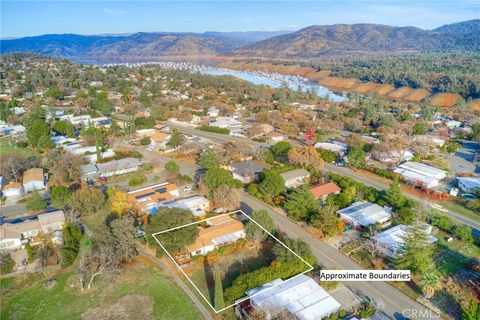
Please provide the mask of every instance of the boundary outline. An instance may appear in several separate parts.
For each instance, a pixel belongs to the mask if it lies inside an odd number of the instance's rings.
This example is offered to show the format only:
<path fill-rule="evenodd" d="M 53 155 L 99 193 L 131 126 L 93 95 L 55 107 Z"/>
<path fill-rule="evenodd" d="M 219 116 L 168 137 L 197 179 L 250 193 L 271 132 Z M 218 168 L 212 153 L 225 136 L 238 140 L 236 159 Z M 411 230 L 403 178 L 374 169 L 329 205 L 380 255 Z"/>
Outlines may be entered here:
<path fill-rule="evenodd" d="M 153 233 L 152 236 L 176 266 L 205 301 L 216 314 L 220 313 L 253 297 L 261 292 L 258 292 L 250 296 L 239 299 L 232 304 L 225 307 L 220 310 L 216 310 L 209 300 L 200 290 L 174 259 L 166 249 L 157 238 L 156 235 L 176 230 L 193 225 L 201 223 L 212 218 L 217 217 L 233 214 L 237 214 L 240 213 L 247 217 L 251 221 L 253 222 L 270 236 L 298 258 L 310 268 L 284 281 L 285 282 L 295 278 L 308 272 L 312 271 L 314 267 L 286 245 L 276 237 L 273 235 L 243 211 L 239 209 L 238 210 L 208 218 L 207 218 L 181 226 L 172 228 L 158 232 Z M 280 285 L 278 284 L 267 289 L 270 289 Z"/>

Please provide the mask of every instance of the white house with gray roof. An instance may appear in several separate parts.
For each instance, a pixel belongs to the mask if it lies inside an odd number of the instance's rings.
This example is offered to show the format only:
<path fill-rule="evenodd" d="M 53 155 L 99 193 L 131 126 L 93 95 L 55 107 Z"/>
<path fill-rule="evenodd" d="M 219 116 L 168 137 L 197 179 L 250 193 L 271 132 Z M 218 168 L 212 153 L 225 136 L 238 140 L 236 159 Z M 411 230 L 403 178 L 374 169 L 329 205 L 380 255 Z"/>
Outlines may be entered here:
<path fill-rule="evenodd" d="M 373 203 L 367 202 L 356 202 L 348 207 L 337 211 L 337 213 L 347 224 L 351 225 L 356 228 L 361 228 L 366 227 L 370 225 L 377 224 L 384 226 L 389 224 L 391 219 L 391 209 L 385 208 Z"/>
<path fill-rule="evenodd" d="M 244 183 L 250 183 L 258 180 L 259 173 L 264 170 L 269 168 L 255 161 L 251 160 L 246 160 L 231 164 L 228 168 L 231 171 L 234 178 L 239 180 Z"/>
<path fill-rule="evenodd" d="M 291 170 L 284 172 L 280 173 L 285 182 L 285 187 L 290 188 L 295 188 L 305 184 L 310 177 L 311 175 L 307 170 L 303 169 L 293 169 L 295 170 Z"/>

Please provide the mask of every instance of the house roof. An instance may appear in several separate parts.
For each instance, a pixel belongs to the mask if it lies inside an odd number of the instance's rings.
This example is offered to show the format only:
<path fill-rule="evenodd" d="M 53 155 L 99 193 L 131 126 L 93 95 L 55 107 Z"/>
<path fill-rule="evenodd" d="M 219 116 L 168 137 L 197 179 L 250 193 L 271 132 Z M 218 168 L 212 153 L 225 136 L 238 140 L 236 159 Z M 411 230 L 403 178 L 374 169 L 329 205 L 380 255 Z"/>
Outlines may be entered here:
<path fill-rule="evenodd" d="M 129 202 L 134 203 L 138 205 L 145 210 L 149 208 L 150 206 L 173 198 L 170 192 L 178 190 L 178 185 L 165 182 L 163 183 L 157 184 L 146 187 L 128 192 L 127 195 Z"/>
<path fill-rule="evenodd" d="M 342 190 L 335 183 L 331 182 L 326 182 L 328 183 L 323 183 L 317 184 L 311 187 L 310 186 L 310 190 L 315 197 L 315 198 L 319 198 L 334 193 L 339 192 Z"/>
<path fill-rule="evenodd" d="M 20 189 L 22 188 L 22 184 L 18 182 L 11 182 L 6 185 L 5 186 L 3 189 L 4 191 L 10 189 Z"/>
<path fill-rule="evenodd" d="M 31 168 L 33 169 L 26 170 L 23 175 L 23 184 L 25 184 L 34 181 L 39 181 L 43 182 L 44 180 L 44 170 L 41 168 Z"/>
<path fill-rule="evenodd" d="M 172 208 L 179 208 L 189 210 L 196 216 L 200 216 L 205 214 L 205 210 L 201 207 L 208 206 L 209 206 L 209 200 L 206 198 L 202 196 L 196 195 L 197 196 L 192 196 L 187 198 L 179 199 L 173 202 L 165 203 L 164 206 Z"/>
<path fill-rule="evenodd" d="M 255 161 L 251 160 L 244 160 L 246 161 L 242 161 L 234 163 L 230 165 L 231 171 L 238 175 L 243 176 L 249 176 L 254 175 L 268 168 L 268 167 L 261 164 Z"/>
<path fill-rule="evenodd" d="M 219 215 L 221 216 L 217 216 L 206 219 L 206 223 L 210 225 L 219 225 L 228 222 L 229 222 L 233 219 L 228 215 Z"/>
<path fill-rule="evenodd" d="M 469 189 L 473 189 L 480 188 L 480 178 L 466 177 L 458 177 L 459 182 L 461 182 L 465 187 Z"/>
<path fill-rule="evenodd" d="M 437 168 L 424 164 L 416 162 L 405 162 L 399 166 L 399 168 L 407 170 L 423 175 L 427 177 L 435 177 L 440 174 L 446 174 L 446 171 Z"/>
<path fill-rule="evenodd" d="M 356 225 L 360 225 L 364 227 L 372 224 L 379 223 L 384 223 L 391 219 L 391 214 L 381 207 L 379 205 L 367 202 L 356 202 L 348 207 L 338 211 L 337 212 L 342 218 Z"/>
<path fill-rule="evenodd" d="M 104 163 L 97 164 L 97 167 L 100 174 L 105 173 L 132 168 L 133 167 L 139 166 L 143 163 L 141 161 L 135 158 L 125 158 L 117 160 L 115 160 Z"/>
<path fill-rule="evenodd" d="M 204 247 L 214 245 L 216 239 L 228 236 L 233 233 L 235 233 L 244 230 L 244 226 L 242 222 L 235 220 L 231 218 L 231 221 L 226 222 L 206 228 L 199 227 L 199 235 L 195 242 L 187 247 L 188 252 L 194 252 Z"/>
<path fill-rule="evenodd" d="M 309 177 L 311 175 L 307 170 L 303 169 L 293 169 L 279 174 L 283 177 L 283 179 L 286 181 L 292 180 L 293 179 Z"/>
<path fill-rule="evenodd" d="M 50 225 L 48 224 L 57 223 L 61 223 L 65 222 L 65 216 L 63 211 L 61 210 L 56 210 L 58 211 L 54 211 L 45 213 L 38 215 L 38 220 L 41 226 Z"/>
<path fill-rule="evenodd" d="M 340 309 L 341 305 L 311 278 L 303 274 L 287 280 L 277 279 L 260 287 L 247 291 L 247 295 L 252 296 L 250 299 L 253 306 L 265 310 L 286 308 L 298 318 L 301 320 L 313 320 L 320 319 Z"/>
<path fill-rule="evenodd" d="M 389 248 L 393 252 L 397 252 L 403 246 L 404 238 L 407 234 L 406 227 L 405 225 L 398 225 L 393 227 L 378 234 L 372 237 L 376 242 L 384 246 Z M 429 234 L 427 239 L 429 243 L 433 243 L 438 240 L 434 236 L 430 235 L 431 226 L 427 225 L 425 227 L 426 232 Z"/>

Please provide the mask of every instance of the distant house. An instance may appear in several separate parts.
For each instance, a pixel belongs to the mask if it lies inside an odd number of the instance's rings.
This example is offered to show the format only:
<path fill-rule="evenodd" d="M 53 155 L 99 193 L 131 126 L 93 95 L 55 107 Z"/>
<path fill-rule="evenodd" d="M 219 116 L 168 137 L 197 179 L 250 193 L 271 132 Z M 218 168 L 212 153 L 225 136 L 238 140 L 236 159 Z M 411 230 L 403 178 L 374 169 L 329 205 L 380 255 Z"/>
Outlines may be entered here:
<path fill-rule="evenodd" d="M 261 164 L 252 160 L 247 160 L 234 163 L 229 166 L 229 170 L 231 171 L 234 178 L 239 180 L 245 183 L 250 183 L 258 180 L 259 173 L 268 168 Z"/>
<path fill-rule="evenodd" d="M 153 129 L 137 129 L 135 133 L 135 138 L 139 139 L 147 137 L 151 137 L 155 132 L 157 130 Z"/>
<path fill-rule="evenodd" d="M 378 224 L 382 226 L 385 226 L 389 224 L 391 219 L 391 215 L 390 210 L 380 207 L 379 205 L 367 202 L 356 202 L 348 207 L 337 211 L 337 214 L 348 224 L 356 228 L 363 228 L 373 224 Z"/>
<path fill-rule="evenodd" d="M 94 126 L 95 127 L 103 127 L 108 128 L 110 127 L 112 123 L 112 119 L 111 119 L 107 117 L 96 117 L 98 118 L 93 118 L 92 117 L 91 122 Z"/>
<path fill-rule="evenodd" d="M 205 255 L 214 250 L 222 246 L 233 243 L 246 236 L 243 223 L 230 217 L 230 220 L 222 223 L 205 228 L 199 226 L 199 235 L 195 242 L 187 247 L 188 252 L 193 256 L 201 255 Z"/>
<path fill-rule="evenodd" d="M 328 182 L 326 183 L 320 183 L 310 187 L 310 190 L 316 199 L 319 199 L 324 200 L 329 196 L 332 194 L 339 194 L 341 190 L 341 188 L 336 185 L 336 184 L 332 182 Z"/>
<path fill-rule="evenodd" d="M 261 286 L 247 291 L 245 294 L 251 298 L 244 302 L 240 303 L 236 309 L 237 316 L 243 317 L 248 317 L 251 309 L 266 312 L 266 319 L 275 318 L 274 311 L 278 312 L 287 309 L 296 319 L 303 320 L 315 320 L 324 318 L 338 311 L 342 306 L 313 279 L 303 274 L 287 280 L 276 279 Z"/>
<path fill-rule="evenodd" d="M 210 121 L 209 124 L 211 126 L 222 128 L 238 128 L 242 126 L 242 123 L 239 121 L 235 119 L 228 117 L 218 117 Z"/>
<path fill-rule="evenodd" d="M 293 169 L 295 170 L 291 170 L 281 173 L 280 174 L 285 182 L 285 187 L 290 188 L 295 188 L 301 185 L 305 184 L 310 177 L 311 175 L 307 170 L 303 169 Z"/>
<path fill-rule="evenodd" d="M 19 196 L 23 195 L 24 191 L 22 184 L 17 182 L 11 182 L 4 186 L 3 191 L 2 191 L 4 196 L 8 197 L 15 196 Z"/>
<path fill-rule="evenodd" d="M 270 132 L 264 135 L 264 136 L 269 142 L 274 143 L 282 141 L 286 139 L 287 138 L 286 135 L 283 134 L 278 132 Z"/>
<path fill-rule="evenodd" d="M 446 171 L 431 166 L 416 162 L 405 162 L 398 167 L 394 172 L 400 174 L 403 178 L 411 183 L 416 186 L 424 187 L 428 188 L 432 188 L 438 185 L 440 180 L 446 179 L 447 173 Z"/>
<path fill-rule="evenodd" d="M 172 202 L 164 202 L 159 205 L 171 208 L 178 208 L 188 210 L 192 212 L 196 217 L 203 217 L 207 214 L 205 213 L 210 210 L 210 201 L 206 198 L 202 196 L 197 195 L 190 197 L 176 200 Z"/>
<path fill-rule="evenodd" d="M 315 148 L 318 148 L 330 151 L 335 153 L 339 155 L 344 155 L 347 151 L 348 148 L 342 145 L 333 143 L 325 142 L 319 142 L 314 145 Z"/>
<path fill-rule="evenodd" d="M 175 197 L 179 197 L 179 190 L 177 185 L 166 182 L 157 184 L 135 190 L 129 191 L 127 195 L 129 202 L 137 206 L 141 210 L 150 214 L 156 214 L 159 207 L 165 202 L 170 201 Z"/>
<path fill-rule="evenodd" d="M 459 189 L 460 188 L 463 192 L 468 193 L 475 194 L 479 189 L 480 191 L 480 178 L 468 177 L 457 177 Z"/>
<path fill-rule="evenodd" d="M 50 234 L 52 242 L 59 245 L 62 244 L 62 231 L 65 221 L 65 217 L 63 211 L 60 210 L 52 212 L 44 213 L 32 218 L 29 218 L 18 221 L 6 223 L 0 226 L 0 251 L 6 251 L 19 249 L 23 245 L 29 243 L 35 244 L 36 242 L 34 238 L 41 234 Z"/>
<path fill-rule="evenodd" d="M 23 175 L 23 184 L 24 190 L 25 192 L 29 192 L 37 190 L 41 190 L 45 189 L 46 185 L 45 184 L 45 179 L 44 170 L 41 168 L 31 168 L 33 169 L 26 170 Z"/>
<path fill-rule="evenodd" d="M 143 163 L 141 161 L 135 158 L 122 158 L 124 159 L 115 160 L 104 163 L 101 163 L 96 165 L 98 169 L 99 176 L 109 177 L 111 176 L 124 174 L 137 171 L 139 170 L 139 166 Z"/>
<path fill-rule="evenodd" d="M 401 252 L 404 240 L 404 238 L 407 234 L 405 225 L 398 225 L 380 233 L 375 236 L 371 237 L 371 241 L 372 241 L 377 245 L 378 251 L 387 256 L 393 258 L 399 253 Z M 432 226 L 425 224 L 425 233 L 428 234 L 428 243 L 434 243 L 438 239 L 431 235 L 432 230 Z"/>
<path fill-rule="evenodd" d="M 95 180 L 98 178 L 99 174 L 98 175 L 98 170 L 95 164 L 86 164 L 88 165 L 84 165 L 80 166 L 80 172 L 82 180 L 88 180 L 90 179 Z"/>

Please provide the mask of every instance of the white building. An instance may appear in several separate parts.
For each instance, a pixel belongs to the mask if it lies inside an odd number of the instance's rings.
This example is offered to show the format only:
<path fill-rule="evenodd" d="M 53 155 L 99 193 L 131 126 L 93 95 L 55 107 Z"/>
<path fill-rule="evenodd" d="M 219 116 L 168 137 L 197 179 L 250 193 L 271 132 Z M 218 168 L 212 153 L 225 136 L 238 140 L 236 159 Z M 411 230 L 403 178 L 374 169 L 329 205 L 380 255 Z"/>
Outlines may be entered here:
<path fill-rule="evenodd" d="M 125 174 L 130 172 L 134 172 L 139 170 L 139 166 L 143 163 L 141 161 L 135 158 L 122 158 L 124 159 L 115 160 L 104 163 L 101 163 L 96 165 L 98 169 L 99 176 L 109 177 L 111 176 Z"/>
<path fill-rule="evenodd" d="M 318 148 L 326 150 L 333 152 L 337 154 L 344 155 L 347 151 L 347 147 L 338 144 L 326 142 L 319 142 L 314 145 L 315 148 Z"/>
<path fill-rule="evenodd" d="M 286 309 L 300 320 L 317 320 L 328 316 L 338 311 L 342 306 L 311 278 L 305 275 L 299 275 L 287 280 L 277 279 L 246 292 L 247 296 L 251 296 L 250 301 L 250 306 L 257 310 L 261 310 L 267 313 L 267 317 L 275 316 L 271 310 L 280 311 Z"/>
<path fill-rule="evenodd" d="M 284 179 L 285 183 L 285 187 L 290 188 L 295 188 L 305 184 L 310 177 L 311 175 L 307 170 L 303 169 L 294 169 L 284 172 L 280 173 L 280 176 Z"/>
<path fill-rule="evenodd" d="M 242 126 L 242 123 L 239 121 L 229 117 L 218 117 L 213 120 L 210 121 L 209 124 L 211 126 L 222 128 L 238 128 Z"/>
<path fill-rule="evenodd" d="M 81 115 L 77 116 L 70 114 L 66 115 L 64 115 L 60 117 L 60 120 L 65 120 L 69 122 L 73 125 L 77 125 L 88 126 L 91 122 L 92 119 L 90 115 Z"/>
<path fill-rule="evenodd" d="M 345 222 L 354 227 L 366 227 L 373 224 L 379 224 L 383 226 L 388 224 L 391 219 L 391 214 L 390 209 L 383 208 L 376 204 L 365 202 L 359 201 L 354 203 L 348 207 L 337 211 L 337 213 Z"/>
<path fill-rule="evenodd" d="M 407 226 L 403 225 L 398 225 L 380 233 L 375 236 L 371 237 L 371 240 L 377 245 L 378 251 L 387 256 L 393 258 L 399 253 L 401 252 L 404 240 L 404 238 L 407 234 Z M 428 243 L 434 243 L 438 239 L 431 235 L 432 230 L 432 226 L 425 224 L 425 231 L 428 235 Z"/>
<path fill-rule="evenodd" d="M 458 185 L 461 190 L 466 193 L 470 193 L 475 194 L 477 189 L 480 189 L 480 178 L 470 177 L 458 177 Z"/>
<path fill-rule="evenodd" d="M 17 182 L 11 182 L 4 186 L 2 192 L 5 197 L 19 196 L 23 195 L 24 191 L 22 184 Z"/>
<path fill-rule="evenodd" d="M 30 242 L 35 243 L 34 237 L 35 237 L 41 234 L 51 234 L 53 243 L 58 245 L 62 244 L 62 240 L 61 235 L 59 238 L 59 233 L 61 234 L 65 221 L 65 217 L 63 211 L 59 210 L 58 211 L 50 212 L 41 214 L 33 218 L 28 218 L 16 223 L 6 223 L 0 226 L 0 251 L 6 251 L 19 249 L 21 246 Z"/>
<path fill-rule="evenodd" d="M 405 162 L 398 167 L 394 172 L 400 174 L 406 180 L 417 186 L 420 186 L 428 188 L 432 188 L 438 185 L 440 180 L 445 179 L 447 175 L 446 171 L 430 166 L 421 163 L 413 162 Z"/>
<path fill-rule="evenodd" d="M 159 205 L 171 208 L 178 208 L 182 209 L 189 210 L 197 217 L 205 216 L 206 212 L 210 210 L 210 203 L 208 199 L 202 196 L 197 195 L 190 197 L 176 200 L 172 202 L 166 202 Z"/>
<path fill-rule="evenodd" d="M 26 170 L 23 175 L 23 187 L 25 192 L 29 192 L 37 190 L 42 190 L 46 188 L 44 170 L 41 168 L 31 168 L 33 169 Z"/>

